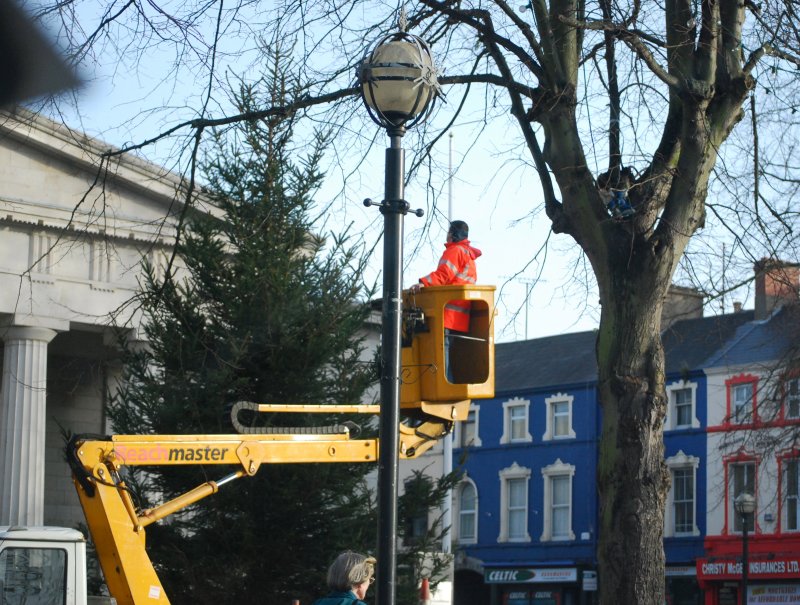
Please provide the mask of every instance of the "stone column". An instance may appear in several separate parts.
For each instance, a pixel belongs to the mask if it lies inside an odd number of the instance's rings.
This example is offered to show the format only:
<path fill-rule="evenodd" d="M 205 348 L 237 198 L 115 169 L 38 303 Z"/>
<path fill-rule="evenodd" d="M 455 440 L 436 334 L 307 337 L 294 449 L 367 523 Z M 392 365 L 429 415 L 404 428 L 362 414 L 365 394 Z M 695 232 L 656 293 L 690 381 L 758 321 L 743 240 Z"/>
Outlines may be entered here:
<path fill-rule="evenodd" d="M 0 426 L 0 525 L 42 525 L 44 506 L 45 438 L 47 367 L 47 355 L 48 343 L 56 336 L 56 331 L 48 328 L 12 326 L 0 333 L 5 343 L 3 362 Z"/>

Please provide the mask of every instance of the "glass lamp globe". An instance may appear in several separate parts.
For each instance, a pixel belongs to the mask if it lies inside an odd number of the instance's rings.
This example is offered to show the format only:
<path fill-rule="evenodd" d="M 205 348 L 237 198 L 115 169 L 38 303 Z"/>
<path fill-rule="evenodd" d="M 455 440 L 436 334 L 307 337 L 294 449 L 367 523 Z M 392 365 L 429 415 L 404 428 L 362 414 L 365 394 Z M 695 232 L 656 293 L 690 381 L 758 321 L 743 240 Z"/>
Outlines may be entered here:
<path fill-rule="evenodd" d="M 358 80 L 361 87 L 362 97 L 373 120 L 385 127 L 410 126 L 422 119 L 432 107 L 431 102 L 439 90 L 434 63 L 428 45 L 419 38 L 401 31 L 381 39 L 373 50 L 367 53 L 358 68 Z"/>
<path fill-rule="evenodd" d="M 735 498 L 735 508 L 740 514 L 747 515 L 752 514 L 755 510 L 756 502 L 754 496 L 746 492 L 744 492 Z"/>

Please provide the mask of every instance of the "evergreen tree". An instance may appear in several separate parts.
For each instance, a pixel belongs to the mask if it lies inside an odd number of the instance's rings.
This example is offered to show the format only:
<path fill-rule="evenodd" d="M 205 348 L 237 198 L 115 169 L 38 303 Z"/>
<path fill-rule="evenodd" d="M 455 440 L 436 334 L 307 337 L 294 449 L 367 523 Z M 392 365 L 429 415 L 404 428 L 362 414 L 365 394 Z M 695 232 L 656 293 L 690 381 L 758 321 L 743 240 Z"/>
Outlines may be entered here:
<path fill-rule="evenodd" d="M 322 227 L 313 216 L 313 196 L 322 182 L 319 165 L 327 140 L 319 133 L 301 160 L 294 160 L 292 118 L 247 121 L 228 131 L 215 134 L 216 150 L 204 165 L 208 192 L 223 216 L 199 215 L 190 220 L 178 246 L 176 268 L 161 278 L 149 267 L 142 295 L 147 348 L 125 350 L 125 380 L 108 408 L 117 433 L 195 434 L 232 432 L 227 414 L 232 403 L 243 400 L 265 403 L 359 403 L 375 372 L 359 359 L 364 347 L 359 335 L 369 312 L 362 274 L 364 259 L 347 234 L 324 241 L 313 234 Z M 373 503 L 363 479 L 375 467 L 365 464 L 267 464 L 252 478 L 235 482 L 181 514 L 148 528 L 148 548 L 173 603 L 287 603 L 296 598 L 307 604 L 324 591 L 326 567 L 341 549 L 373 552 L 376 529 Z M 205 481 L 224 477 L 228 469 L 208 466 L 137 472 L 133 478 L 143 505 L 154 492 L 162 502 Z M 280 61 L 276 59 L 266 101 L 274 106 L 293 93 Z M 267 425 L 296 425 L 333 422 L 333 417 L 285 415 L 267 418 Z M 262 102 L 252 87 L 242 89 L 237 97 L 242 112 L 250 111 Z"/>
<path fill-rule="evenodd" d="M 463 478 L 463 469 L 457 469 L 448 474 L 433 478 L 427 473 L 427 468 L 421 471 L 415 470 L 405 481 L 404 492 L 398 501 L 398 534 L 402 540 L 403 547 L 398 554 L 398 566 L 396 599 L 399 604 L 414 604 L 419 600 L 420 588 L 423 578 L 427 578 L 432 592 L 443 581 L 448 579 L 448 574 L 452 561 L 452 554 L 442 553 L 442 543 L 446 532 L 452 531 L 452 527 L 445 525 L 442 503 Z"/>

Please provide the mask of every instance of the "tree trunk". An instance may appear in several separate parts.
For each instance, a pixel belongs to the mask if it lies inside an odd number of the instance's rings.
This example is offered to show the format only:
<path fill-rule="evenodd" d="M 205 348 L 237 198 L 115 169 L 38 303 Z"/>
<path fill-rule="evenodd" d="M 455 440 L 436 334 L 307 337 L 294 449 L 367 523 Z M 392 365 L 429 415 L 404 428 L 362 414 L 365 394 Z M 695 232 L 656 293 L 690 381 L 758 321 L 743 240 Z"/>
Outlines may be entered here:
<path fill-rule="evenodd" d="M 625 259 L 617 259 L 617 265 L 609 268 L 609 281 L 600 284 L 602 312 L 597 344 L 599 395 L 603 413 L 603 426 L 598 459 L 599 527 L 598 555 L 601 605 L 662 605 L 664 601 L 663 515 L 669 477 L 664 461 L 663 424 L 665 415 L 664 356 L 660 335 L 660 314 L 671 271 L 636 263 L 635 252 Z"/>

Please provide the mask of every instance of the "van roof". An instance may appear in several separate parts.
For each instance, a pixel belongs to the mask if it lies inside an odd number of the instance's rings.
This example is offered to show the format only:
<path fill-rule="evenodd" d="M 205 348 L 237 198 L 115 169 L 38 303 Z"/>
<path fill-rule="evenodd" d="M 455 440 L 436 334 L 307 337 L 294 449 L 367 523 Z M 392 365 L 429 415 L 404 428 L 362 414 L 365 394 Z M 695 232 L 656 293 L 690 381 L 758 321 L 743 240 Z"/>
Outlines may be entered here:
<path fill-rule="evenodd" d="M 48 526 L 0 526 L 0 541 L 9 540 L 52 541 L 68 542 L 85 541 L 83 534 L 79 531 L 71 528 Z"/>

